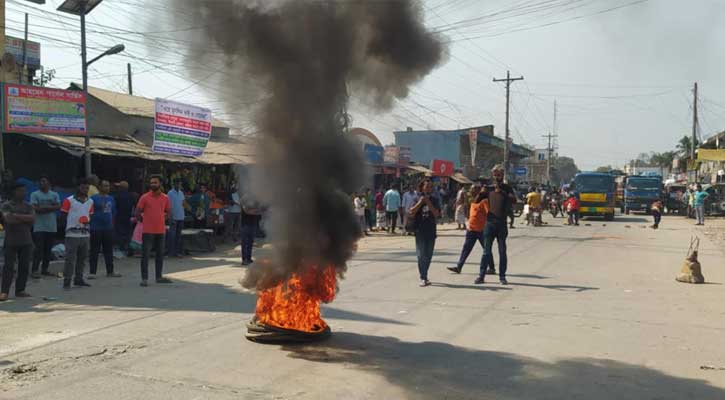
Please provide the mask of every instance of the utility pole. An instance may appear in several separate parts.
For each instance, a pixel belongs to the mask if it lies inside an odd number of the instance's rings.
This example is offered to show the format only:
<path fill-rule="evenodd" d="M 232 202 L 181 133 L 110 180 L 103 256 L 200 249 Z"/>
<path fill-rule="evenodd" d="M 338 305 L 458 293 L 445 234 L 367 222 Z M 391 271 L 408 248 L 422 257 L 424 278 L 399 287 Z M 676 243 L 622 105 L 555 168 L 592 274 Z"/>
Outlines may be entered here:
<path fill-rule="evenodd" d="M 693 105 L 693 116 L 692 135 L 691 158 L 694 162 L 696 154 L 697 131 L 698 121 L 698 111 L 697 107 L 698 103 L 698 84 L 696 81 L 694 84 L 694 88 L 693 92 L 694 96 Z"/>
<path fill-rule="evenodd" d="M 129 63 L 127 63 L 127 68 L 128 88 L 128 93 L 129 95 L 133 95 L 133 91 L 132 74 L 131 64 Z"/>
<path fill-rule="evenodd" d="M 523 76 L 516 78 L 510 78 L 510 71 L 507 71 L 506 79 L 498 79 L 494 78 L 493 82 L 506 82 L 506 109 L 505 132 L 504 154 L 503 156 L 504 178 L 505 182 L 509 181 L 508 180 L 509 165 L 509 142 L 510 132 L 509 128 L 510 114 L 509 107 L 510 109 L 510 87 L 512 82 L 525 79 Z"/>
<path fill-rule="evenodd" d="M 19 78 L 18 82 L 22 85 L 23 84 L 23 77 L 26 76 L 27 68 L 27 50 L 28 32 L 29 18 L 28 13 L 25 13 L 24 35 L 22 61 L 22 66 L 19 71 Z M 31 84 L 33 82 L 28 82 Z"/>

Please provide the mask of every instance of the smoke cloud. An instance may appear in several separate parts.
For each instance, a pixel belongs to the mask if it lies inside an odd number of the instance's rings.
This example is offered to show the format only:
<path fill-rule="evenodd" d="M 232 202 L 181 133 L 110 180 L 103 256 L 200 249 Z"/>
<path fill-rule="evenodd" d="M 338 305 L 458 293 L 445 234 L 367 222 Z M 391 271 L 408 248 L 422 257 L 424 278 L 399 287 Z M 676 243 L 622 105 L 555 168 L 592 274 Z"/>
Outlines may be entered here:
<path fill-rule="evenodd" d="M 444 61 L 446 52 L 441 40 L 423 26 L 419 2 L 411 0 L 351 0 L 329 1 L 301 0 L 169 0 L 168 20 L 187 27 L 191 19 L 198 28 L 184 33 L 189 46 L 186 54 L 187 72 L 193 80 L 206 79 L 220 88 L 212 94 L 223 99 L 227 113 L 239 113 L 240 105 L 253 106 L 252 122 L 258 135 L 257 165 L 252 178 L 252 191 L 262 203 L 270 207 L 269 233 L 275 245 L 274 257 L 269 264 L 259 264 L 250 270 L 243 281 L 244 287 L 266 289 L 287 280 L 291 274 L 312 265 L 334 265 L 341 277 L 360 234 L 348 194 L 361 188 L 365 163 L 358 145 L 353 144 L 344 133 L 349 122 L 346 110 L 350 93 L 364 97 L 379 110 L 389 109 L 397 99 L 407 96 L 409 88 Z M 225 71 L 210 77 L 207 70 L 199 67 L 199 60 L 222 57 Z"/>

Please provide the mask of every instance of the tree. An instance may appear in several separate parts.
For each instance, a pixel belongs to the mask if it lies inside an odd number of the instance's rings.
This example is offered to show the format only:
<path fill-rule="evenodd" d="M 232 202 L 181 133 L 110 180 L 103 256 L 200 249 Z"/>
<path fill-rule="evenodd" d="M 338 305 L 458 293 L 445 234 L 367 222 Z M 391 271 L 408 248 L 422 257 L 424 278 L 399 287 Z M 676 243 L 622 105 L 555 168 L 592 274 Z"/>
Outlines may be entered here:
<path fill-rule="evenodd" d="M 574 177 L 580 171 L 575 162 L 572 158 L 568 157 L 561 156 L 557 157 L 554 163 L 552 174 L 552 181 L 559 184 L 566 183 L 570 182 Z"/>
<path fill-rule="evenodd" d="M 686 136 L 682 137 L 678 143 L 676 147 L 677 153 L 681 159 L 686 159 L 686 160 L 690 159 L 690 156 L 692 148 L 692 137 L 686 135 Z M 695 148 L 699 145 L 698 139 L 695 139 Z"/>
<path fill-rule="evenodd" d="M 676 156 L 676 151 L 668 151 L 661 153 L 653 153 L 650 158 L 651 163 L 662 168 L 672 168 L 673 161 Z"/>
<path fill-rule="evenodd" d="M 608 173 L 614 169 L 611 165 L 606 165 L 608 166 L 601 166 L 597 168 L 596 168 L 595 172 Z"/>

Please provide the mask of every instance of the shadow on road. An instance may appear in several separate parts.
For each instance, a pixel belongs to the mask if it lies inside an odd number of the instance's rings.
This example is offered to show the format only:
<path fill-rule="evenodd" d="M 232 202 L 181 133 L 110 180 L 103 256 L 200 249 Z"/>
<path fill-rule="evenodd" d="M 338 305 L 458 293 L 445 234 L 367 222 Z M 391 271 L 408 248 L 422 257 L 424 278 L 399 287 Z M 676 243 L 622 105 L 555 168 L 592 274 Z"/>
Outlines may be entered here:
<path fill-rule="evenodd" d="M 550 285 L 536 284 L 516 282 L 509 282 L 509 285 L 514 286 L 533 287 L 549 289 L 562 291 L 566 291 L 581 292 L 593 290 L 599 290 L 599 287 L 591 287 L 571 285 Z"/>
<path fill-rule="evenodd" d="M 504 291 L 511 290 L 511 288 L 502 286 L 482 285 L 471 285 L 453 284 L 436 282 L 432 282 L 430 286 L 438 287 L 442 287 L 456 289 L 469 289 L 489 291 Z"/>
<path fill-rule="evenodd" d="M 438 342 L 417 343 L 401 341 L 396 338 L 337 332 L 327 342 L 313 345 L 283 347 L 291 358 L 329 364 L 339 364 L 341 368 L 353 368 L 383 376 L 389 383 L 406 391 L 409 398 L 430 400 L 447 399 L 495 399 L 500 400 L 539 399 L 591 399 L 596 400 L 629 399 L 635 400 L 648 399 L 725 399 L 725 390 L 711 386 L 705 381 L 675 377 L 650 368 L 606 359 L 578 358 L 549 362 L 508 353 L 475 350 Z"/>

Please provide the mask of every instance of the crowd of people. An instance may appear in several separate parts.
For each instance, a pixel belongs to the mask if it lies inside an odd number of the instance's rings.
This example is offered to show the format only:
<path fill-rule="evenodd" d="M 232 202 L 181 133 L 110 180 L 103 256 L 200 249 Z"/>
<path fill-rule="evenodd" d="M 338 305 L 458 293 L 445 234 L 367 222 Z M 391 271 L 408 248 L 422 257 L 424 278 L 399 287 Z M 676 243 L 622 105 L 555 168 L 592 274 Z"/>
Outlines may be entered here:
<path fill-rule="evenodd" d="M 117 190 L 111 195 L 111 183 L 95 176 L 80 180 L 74 194 L 63 199 L 51 189 L 51 183 L 47 176 L 42 176 L 38 183 L 38 190 L 31 193 L 27 202 L 27 186 L 21 182 L 6 186 L 8 200 L 0 204 L 0 220 L 5 230 L 4 251 L 5 261 L 1 277 L 0 302 L 8 299 L 11 287 L 15 282 L 15 297 L 20 298 L 31 297 L 26 288 L 28 278 L 40 279 L 44 276 L 57 278 L 62 276 L 63 288 L 68 290 L 74 287 L 90 287 L 89 281 L 97 278 L 99 257 L 102 253 L 107 278 L 122 277 L 114 268 L 114 246 L 132 256 L 135 250 L 140 250 L 141 287 L 149 284 L 149 261 L 153 252 L 155 264 L 154 279 L 157 284 L 168 284 L 173 282 L 163 274 L 164 256 L 181 257 L 185 254 L 182 237 L 187 211 L 191 214 L 194 227 L 204 229 L 209 211 L 210 195 L 203 183 L 193 196 L 186 197 L 180 180 L 173 181 L 173 189 L 163 193 L 161 176 L 152 176 L 148 181 L 148 191 L 140 196 L 130 192 L 128 183 L 124 181 L 117 184 Z M 254 201 L 242 199 L 236 190 L 231 196 L 229 209 L 225 215 L 225 238 L 241 242 L 242 265 L 252 264 L 252 249 L 262 211 Z M 58 236 L 63 236 L 64 264 L 62 272 L 50 271 L 51 252 Z M 90 268 L 86 276 L 86 262 Z"/>

